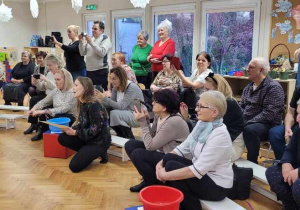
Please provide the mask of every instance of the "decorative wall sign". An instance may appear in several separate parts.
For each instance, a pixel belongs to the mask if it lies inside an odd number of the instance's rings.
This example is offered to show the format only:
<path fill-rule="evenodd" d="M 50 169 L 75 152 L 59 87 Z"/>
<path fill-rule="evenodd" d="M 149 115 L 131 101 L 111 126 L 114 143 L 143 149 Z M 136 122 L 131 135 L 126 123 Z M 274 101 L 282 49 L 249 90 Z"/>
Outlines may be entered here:
<path fill-rule="evenodd" d="M 299 29 L 300 29 L 300 5 L 297 6 L 292 9 L 292 14 L 294 20 L 295 18 L 296 24 L 296 28 Z"/>
<path fill-rule="evenodd" d="M 295 35 L 294 43 L 296 44 L 300 44 L 300 34 L 296 34 L 298 35 Z"/>
<path fill-rule="evenodd" d="M 290 2 L 288 1 L 290 0 L 278 0 L 276 4 L 274 5 L 279 8 L 275 10 L 277 11 L 275 12 L 288 12 L 288 10 L 292 7 L 292 3 Z"/>
<path fill-rule="evenodd" d="M 286 18 L 290 18 L 292 15 L 292 10 L 291 7 L 285 15 Z"/>
<path fill-rule="evenodd" d="M 271 38 L 274 39 L 276 38 L 276 30 L 278 29 L 277 25 L 276 27 L 272 29 L 272 31 Z"/>
<path fill-rule="evenodd" d="M 281 35 L 282 34 L 286 34 L 286 32 L 292 29 L 291 22 L 289 20 L 285 20 L 285 22 L 283 23 L 276 23 L 275 25 L 279 27 Z"/>
<path fill-rule="evenodd" d="M 274 17 L 278 18 L 278 15 L 275 10 L 272 10 L 271 16 Z"/>
<path fill-rule="evenodd" d="M 289 32 L 288 39 L 288 43 L 293 43 L 293 35 L 294 31 L 292 30 L 290 31 Z"/>

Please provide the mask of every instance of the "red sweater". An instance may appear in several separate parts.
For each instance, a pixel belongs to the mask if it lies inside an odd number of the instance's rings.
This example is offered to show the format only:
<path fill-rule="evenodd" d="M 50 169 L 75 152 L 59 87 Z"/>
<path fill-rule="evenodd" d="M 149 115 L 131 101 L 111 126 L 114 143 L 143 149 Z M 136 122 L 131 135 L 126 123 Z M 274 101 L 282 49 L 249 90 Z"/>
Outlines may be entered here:
<path fill-rule="evenodd" d="M 174 55 L 175 53 L 175 43 L 171 38 L 169 39 L 159 47 L 160 40 L 156 42 L 151 51 L 150 54 L 152 54 L 151 60 L 153 58 L 157 58 L 157 59 L 162 61 L 162 56 L 166 54 L 169 54 Z M 162 63 L 152 63 L 151 66 L 153 72 L 158 72 L 162 70 L 163 68 Z"/>

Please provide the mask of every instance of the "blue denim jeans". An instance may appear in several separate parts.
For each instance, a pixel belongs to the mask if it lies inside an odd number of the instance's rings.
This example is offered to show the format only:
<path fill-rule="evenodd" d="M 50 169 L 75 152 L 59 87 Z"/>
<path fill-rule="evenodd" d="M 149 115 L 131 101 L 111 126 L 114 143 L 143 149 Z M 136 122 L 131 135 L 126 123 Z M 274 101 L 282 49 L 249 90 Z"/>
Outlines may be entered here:
<path fill-rule="evenodd" d="M 284 134 L 285 136 L 285 129 L 284 125 L 279 125 L 270 129 L 269 134 L 269 140 L 270 142 L 275 155 L 276 160 L 281 160 L 282 157 L 285 150 L 286 144 Z M 296 126 L 297 125 L 293 125 L 292 130 L 293 131 Z"/>

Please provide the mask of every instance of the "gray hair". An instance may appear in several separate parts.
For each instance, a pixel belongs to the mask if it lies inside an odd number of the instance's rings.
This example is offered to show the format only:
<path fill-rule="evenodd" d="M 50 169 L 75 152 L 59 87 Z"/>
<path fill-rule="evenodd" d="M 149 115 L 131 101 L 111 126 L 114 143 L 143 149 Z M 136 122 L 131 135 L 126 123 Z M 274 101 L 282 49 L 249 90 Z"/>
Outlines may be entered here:
<path fill-rule="evenodd" d="M 252 61 L 254 61 L 259 67 L 263 69 L 263 74 L 266 75 L 267 75 L 270 68 L 269 61 L 263 57 L 256 57 L 258 58 L 253 58 Z"/>
<path fill-rule="evenodd" d="M 161 28 L 165 28 L 168 32 L 169 36 L 171 34 L 172 28 L 172 23 L 167 19 L 166 19 L 160 23 L 157 27 L 157 31 L 158 30 Z"/>
<path fill-rule="evenodd" d="M 64 64 L 59 57 L 53 54 L 48 54 L 45 59 L 45 62 L 49 61 L 55 64 L 57 64 L 59 69 L 62 69 L 64 66 Z"/>
<path fill-rule="evenodd" d="M 30 52 L 28 51 L 23 51 L 21 54 L 22 57 L 25 53 L 27 56 L 28 56 L 30 61 L 31 61 L 32 56 Z"/>
<path fill-rule="evenodd" d="M 300 105 L 300 98 L 297 102 L 297 105 Z"/>
<path fill-rule="evenodd" d="M 212 90 L 210 91 L 205 92 L 200 95 L 200 100 L 204 100 L 203 101 L 208 104 L 207 105 L 212 107 L 218 110 L 219 114 L 218 113 L 217 119 L 218 119 L 222 118 L 225 114 L 227 110 L 227 104 L 226 99 L 223 93 L 222 93 L 218 91 Z"/>
<path fill-rule="evenodd" d="M 137 35 L 137 38 L 141 36 L 143 36 L 146 40 L 147 41 L 149 37 L 149 35 L 147 31 L 141 30 L 140 30 Z"/>

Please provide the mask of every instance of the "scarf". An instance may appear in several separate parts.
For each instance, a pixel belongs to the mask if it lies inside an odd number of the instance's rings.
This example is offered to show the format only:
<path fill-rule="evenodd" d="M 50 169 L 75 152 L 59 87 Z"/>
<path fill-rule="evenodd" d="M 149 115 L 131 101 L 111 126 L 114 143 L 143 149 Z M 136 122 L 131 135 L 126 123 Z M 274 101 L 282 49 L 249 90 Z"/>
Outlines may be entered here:
<path fill-rule="evenodd" d="M 196 126 L 193 130 L 190 136 L 192 137 L 189 139 L 191 151 L 193 151 L 194 150 L 197 143 L 204 143 L 207 141 L 208 137 L 212 132 L 214 129 L 223 125 L 223 119 L 217 119 L 211 122 L 206 122 L 198 121 L 197 125 Z"/>

